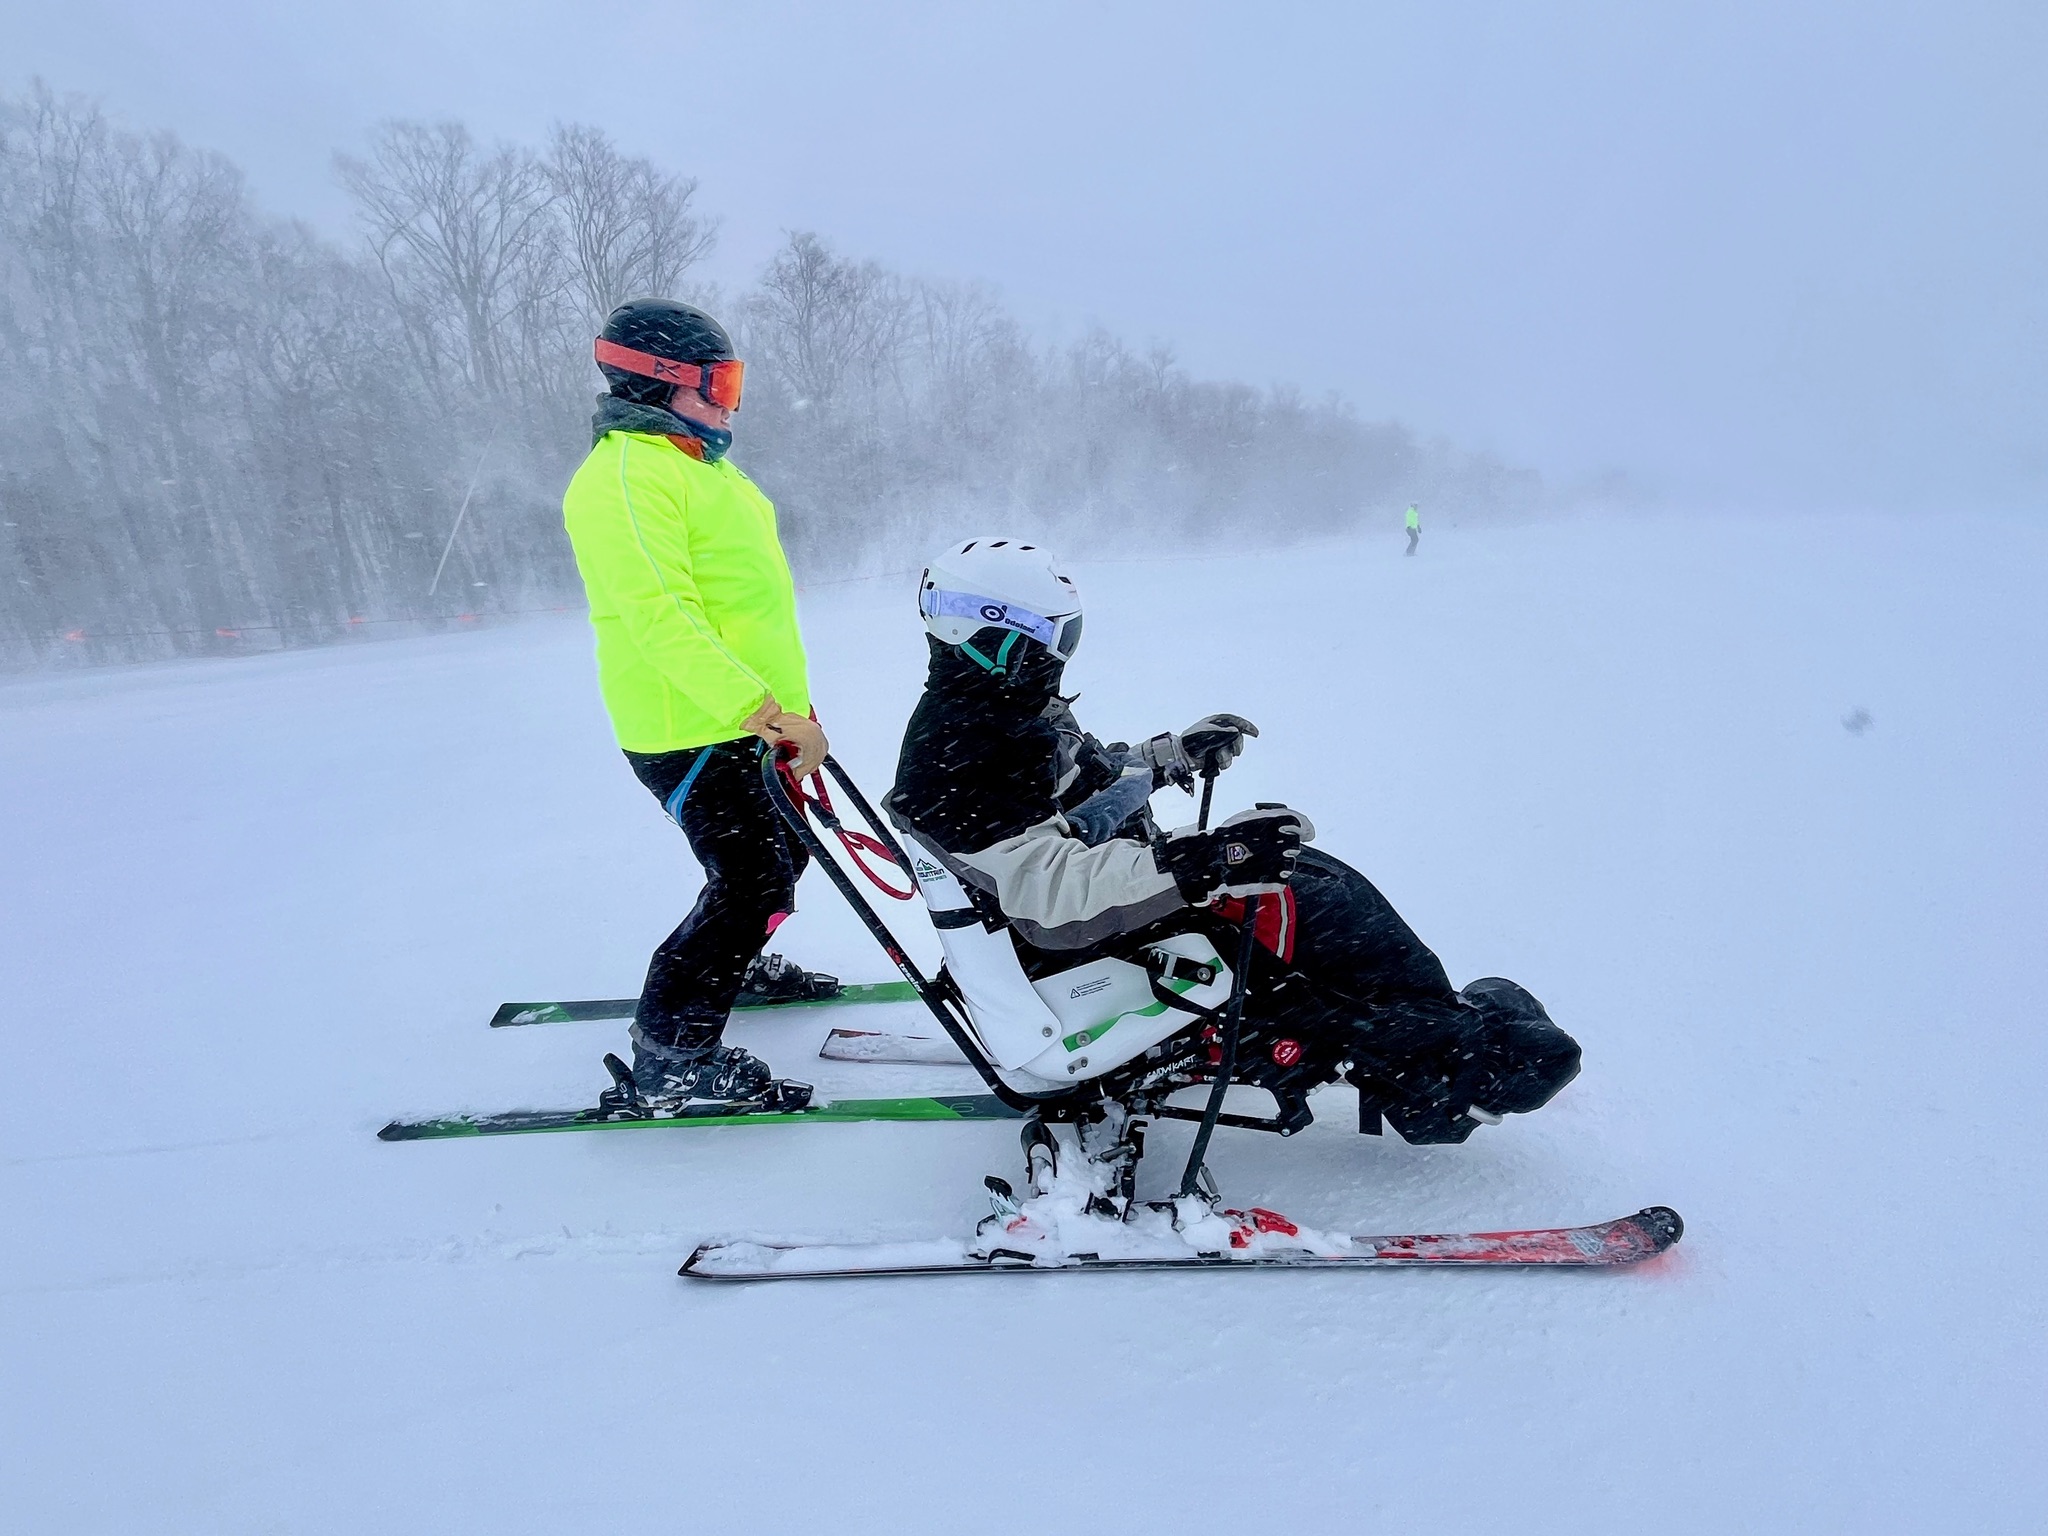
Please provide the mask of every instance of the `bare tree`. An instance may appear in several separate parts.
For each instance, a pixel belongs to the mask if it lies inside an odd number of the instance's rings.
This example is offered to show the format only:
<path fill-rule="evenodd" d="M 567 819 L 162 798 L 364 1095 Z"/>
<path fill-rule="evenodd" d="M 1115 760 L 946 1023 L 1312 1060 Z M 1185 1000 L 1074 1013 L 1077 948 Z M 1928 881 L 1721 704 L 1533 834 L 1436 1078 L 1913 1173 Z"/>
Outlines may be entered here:
<path fill-rule="evenodd" d="M 901 283 L 874 262 L 857 262 L 835 256 L 816 234 L 798 231 L 771 262 L 746 310 L 765 359 L 805 408 L 827 413 L 838 403 L 850 378 L 872 391 L 892 377 L 907 334 L 910 306 Z"/>
<path fill-rule="evenodd" d="M 0 97 L 0 661 L 108 660 L 322 642 L 390 626 L 575 601 L 580 588 L 559 522 L 559 490 L 585 447 L 591 328 L 622 297 L 676 291 L 708 248 L 714 227 L 695 210 L 696 182 L 623 155 L 595 128 L 560 127 L 544 154 L 478 147 L 461 125 L 387 124 L 366 160 L 340 162 L 370 240 L 358 250 L 255 216 L 233 167 L 168 135 L 137 135 L 38 84 L 18 101 Z M 1288 391 L 1190 379 L 1161 346 L 1142 353 L 1099 331 L 1065 347 L 1037 347 L 987 289 L 904 278 L 801 232 L 790 236 L 750 292 L 717 303 L 752 365 L 737 454 L 778 503 L 798 563 L 894 562 L 966 527 L 1004 524 L 1093 550 L 1158 529 L 1267 537 L 1342 525 L 1368 507 L 1422 494 L 1441 506 L 1505 507 L 1534 498 L 1530 477 Z M 432 580 L 459 507 L 467 507 L 441 583 Z"/>
<path fill-rule="evenodd" d="M 592 330 L 612 308 L 630 297 L 676 294 L 684 274 L 712 249 L 716 238 L 716 223 L 693 212 L 697 179 L 665 174 L 644 158 L 623 156 L 600 129 L 585 125 L 557 125 L 542 165 L 557 202 L 577 280 L 581 320 Z"/>
<path fill-rule="evenodd" d="M 1019 329 L 992 292 L 981 285 L 923 282 L 915 284 L 911 333 L 927 416 L 943 433 L 968 441 L 988 441 L 997 430 L 1006 407 L 1024 386 L 1030 358 Z"/>
<path fill-rule="evenodd" d="M 88 410 L 85 338 L 103 327 L 106 296 L 102 290 L 90 179 L 106 152 L 107 122 L 95 106 L 80 102 L 61 102 L 38 80 L 26 101 L 6 104 L 0 127 L 0 262 L 4 262 L 3 317 L 20 371 L 3 380 L 18 389 L 28 386 L 44 398 L 62 390 L 64 406 L 79 413 Z"/>
<path fill-rule="evenodd" d="M 508 382 L 508 342 L 523 315 L 568 281 L 554 241 L 554 196 L 548 175 L 532 153 L 506 146 L 482 152 L 462 124 L 399 122 L 385 124 L 367 161 L 338 155 L 337 173 L 356 201 L 371 247 L 431 378 L 449 356 L 467 383 L 502 394 Z"/>
<path fill-rule="evenodd" d="M 231 624 L 246 577 L 244 544 L 215 469 L 222 448 L 231 446 L 234 430 L 219 410 L 226 360 L 233 350 L 242 280 L 246 277 L 248 216 L 240 173 L 220 157 L 190 150 L 170 134 L 112 136 L 91 180 L 106 242 L 106 269 L 124 316 L 125 355 L 107 357 L 107 373 L 150 402 L 139 439 L 153 448 L 158 491 L 184 562 L 195 624 Z"/>

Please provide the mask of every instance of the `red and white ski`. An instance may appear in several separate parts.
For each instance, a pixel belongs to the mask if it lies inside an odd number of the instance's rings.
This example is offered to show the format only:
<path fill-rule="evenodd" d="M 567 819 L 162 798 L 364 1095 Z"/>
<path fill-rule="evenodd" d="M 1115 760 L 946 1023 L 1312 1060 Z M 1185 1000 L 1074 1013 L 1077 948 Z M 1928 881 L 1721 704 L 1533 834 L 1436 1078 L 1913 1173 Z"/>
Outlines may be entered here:
<path fill-rule="evenodd" d="M 1050 1254 L 976 1245 L 952 1239 L 876 1244 L 771 1244 L 751 1242 L 705 1243 L 696 1249 L 678 1272 L 687 1279 L 725 1281 L 963 1274 L 1280 1267 L 1314 1269 L 1413 1266 L 1480 1268 L 1513 1267 L 1620 1267 L 1660 1255 L 1680 1239 L 1684 1224 L 1676 1211 L 1658 1205 L 1613 1221 L 1584 1226 L 1481 1233 L 1352 1236 L 1339 1252 L 1316 1252 L 1276 1245 L 1277 1228 L 1260 1221 L 1261 1241 L 1245 1250 L 1109 1256 L 1085 1252 Z"/>

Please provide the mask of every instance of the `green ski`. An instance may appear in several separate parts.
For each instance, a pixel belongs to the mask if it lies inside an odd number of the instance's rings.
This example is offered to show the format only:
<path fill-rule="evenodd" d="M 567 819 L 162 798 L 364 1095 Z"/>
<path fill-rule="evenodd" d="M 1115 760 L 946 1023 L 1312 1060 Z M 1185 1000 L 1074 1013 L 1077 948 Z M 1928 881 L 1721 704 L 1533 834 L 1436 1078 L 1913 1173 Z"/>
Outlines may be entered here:
<path fill-rule="evenodd" d="M 463 1114 L 412 1121 L 393 1121 L 378 1132 L 379 1140 L 396 1141 L 460 1138 L 541 1132 L 707 1127 L 762 1124 L 1016 1120 L 1023 1116 L 991 1094 L 975 1094 L 824 1101 L 799 1110 L 741 1109 L 715 1104 L 693 1106 L 681 1113 L 640 1118 L 611 1116 L 599 1109 L 518 1111 L 478 1115 Z"/>
<path fill-rule="evenodd" d="M 639 999 L 627 999 L 538 1002 L 509 1002 L 501 1005 L 490 1021 L 492 1028 L 529 1025 L 632 1019 Z M 801 999 L 742 1006 L 734 1010 L 737 1014 L 875 1003 L 915 1002 L 918 996 L 913 986 L 906 981 L 846 985 L 834 996 L 816 999 Z"/>

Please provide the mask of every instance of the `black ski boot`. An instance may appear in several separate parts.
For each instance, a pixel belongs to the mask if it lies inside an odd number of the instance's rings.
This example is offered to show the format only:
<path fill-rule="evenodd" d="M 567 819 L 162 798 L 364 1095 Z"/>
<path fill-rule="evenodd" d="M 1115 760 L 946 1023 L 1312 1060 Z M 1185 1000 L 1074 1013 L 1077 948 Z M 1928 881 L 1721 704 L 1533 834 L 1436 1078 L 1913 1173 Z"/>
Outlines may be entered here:
<path fill-rule="evenodd" d="M 615 1083 L 601 1095 L 600 1106 L 607 1111 L 629 1116 L 673 1115 L 695 1106 L 756 1110 L 796 1110 L 808 1104 L 813 1091 L 810 1085 L 775 1079 L 767 1065 L 742 1048 L 718 1043 L 691 1048 L 662 1045 L 642 1039 L 635 1029 L 633 1063 L 630 1068 L 615 1055 L 607 1054 L 604 1062 Z"/>
<path fill-rule="evenodd" d="M 1411 1009 L 1406 1016 L 1389 1009 L 1362 1039 L 1349 1080 L 1360 1088 L 1361 1129 L 1371 1129 L 1381 1113 L 1410 1144 L 1457 1144 L 1467 1140 L 1480 1125 L 1498 1124 L 1507 1114 L 1532 1112 L 1546 1103 L 1579 1072 L 1580 1047 L 1550 1019 L 1540 1003 L 1523 988 L 1502 978 L 1483 978 L 1460 990 L 1457 1011 Z"/>
<path fill-rule="evenodd" d="M 765 953 L 754 957 L 743 977 L 741 991 L 735 1003 L 735 1007 L 760 1007 L 783 1003 L 827 1000 L 840 995 L 844 988 L 838 978 L 821 973 L 807 971 L 777 954 Z"/>

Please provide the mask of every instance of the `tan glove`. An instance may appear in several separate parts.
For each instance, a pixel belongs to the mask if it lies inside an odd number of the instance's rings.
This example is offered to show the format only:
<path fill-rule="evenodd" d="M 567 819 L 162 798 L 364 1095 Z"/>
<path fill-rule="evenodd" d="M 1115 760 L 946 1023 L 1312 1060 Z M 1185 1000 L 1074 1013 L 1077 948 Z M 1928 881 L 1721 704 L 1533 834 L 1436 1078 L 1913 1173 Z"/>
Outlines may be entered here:
<path fill-rule="evenodd" d="M 822 729 L 814 719 L 782 709 L 771 692 L 742 724 L 742 729 L 760 738 L 772 748 L 788 743 L 796 747 L 796 754 L 790 764 L 792 772 L 799 778 L 817 772 L 829 750 L 829 743 Z"/>

